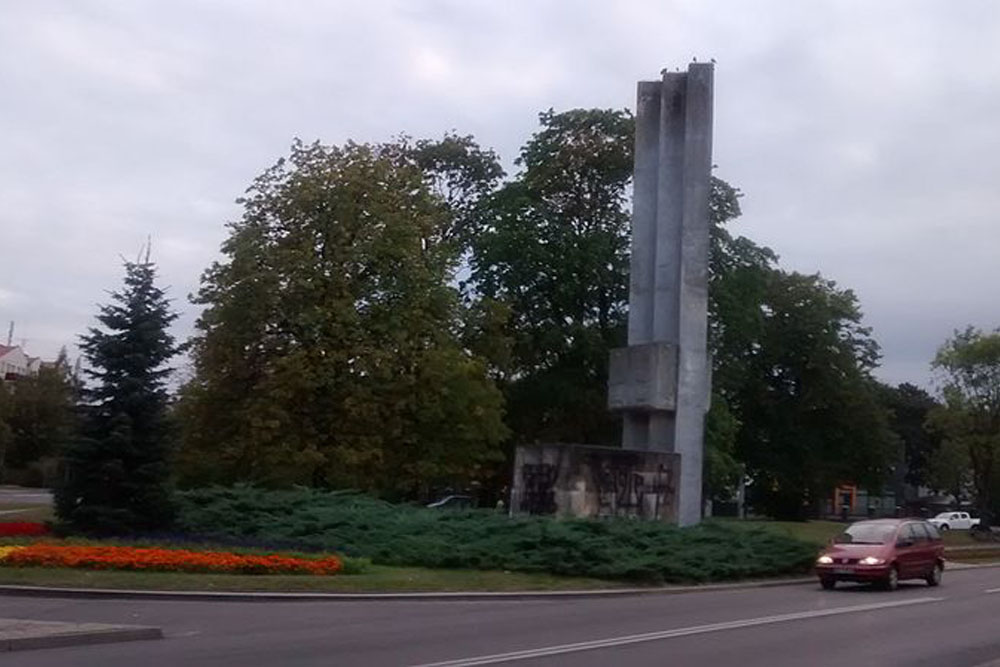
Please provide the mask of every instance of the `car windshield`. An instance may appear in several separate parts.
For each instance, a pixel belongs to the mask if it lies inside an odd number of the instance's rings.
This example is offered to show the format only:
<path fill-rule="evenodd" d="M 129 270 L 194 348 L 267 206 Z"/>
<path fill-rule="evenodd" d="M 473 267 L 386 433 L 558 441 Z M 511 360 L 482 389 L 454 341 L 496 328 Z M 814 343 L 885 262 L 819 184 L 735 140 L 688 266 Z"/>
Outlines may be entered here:
<path fill-rule="evenodd" d="M 883 544 L 891 541 L 895 533 L 896 526 L 891 524 L 856 524 L 847 528 L 845 531 L 834 538 L 834 542 L 840 544 Z"/>

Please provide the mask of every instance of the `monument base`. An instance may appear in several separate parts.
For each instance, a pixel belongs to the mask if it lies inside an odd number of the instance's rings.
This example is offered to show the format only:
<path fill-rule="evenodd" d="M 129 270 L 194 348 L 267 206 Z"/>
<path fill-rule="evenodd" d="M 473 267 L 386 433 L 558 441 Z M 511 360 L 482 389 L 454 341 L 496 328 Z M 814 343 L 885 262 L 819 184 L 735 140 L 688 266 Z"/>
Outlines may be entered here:
<path fill-rule="evenodd" d="M 512 514 L 541 514 L 580 517 L 624 517 L 677 522 L 676 495 L 681 456 L 675 453 L 628 450 L 615 448 L 560 444 L 521 446 L 516 449 L 510 508 Z"/>

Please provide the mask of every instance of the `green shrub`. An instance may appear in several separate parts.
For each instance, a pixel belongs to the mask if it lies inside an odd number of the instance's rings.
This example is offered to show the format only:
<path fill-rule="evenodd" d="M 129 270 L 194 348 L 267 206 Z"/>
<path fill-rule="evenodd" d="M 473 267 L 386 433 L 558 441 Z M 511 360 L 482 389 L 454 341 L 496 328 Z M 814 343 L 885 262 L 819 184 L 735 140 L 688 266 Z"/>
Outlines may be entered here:
<path fill-rule="evenodd" d="M 577 519 L 558 520 L 542 517 L 510 517 L 487 510 L 443 511 L 408 505 L 394 505 L 356 493 L 330 493 L 313 490 L 269 491 L 247 487 L 196 489 L 180 493 L 180 529 L 192 534 L 295 542 L 305 548 L 319 548 L 385 565 L 493 569 L 619 579 L 656 583 L 704 582 L 791 574 L 808 570 L 815 556 L 815 546 L 759 527 L 710 522 L 684 529 L 658 523 L 624 519 L 591 520 Z"/>

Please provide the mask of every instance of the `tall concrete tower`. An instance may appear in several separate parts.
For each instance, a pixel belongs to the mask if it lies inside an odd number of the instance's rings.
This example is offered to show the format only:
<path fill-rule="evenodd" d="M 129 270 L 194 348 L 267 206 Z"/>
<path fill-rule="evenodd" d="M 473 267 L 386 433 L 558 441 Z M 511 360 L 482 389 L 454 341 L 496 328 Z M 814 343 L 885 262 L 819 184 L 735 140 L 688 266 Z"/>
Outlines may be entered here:
<path fill-rule="evenodd" d="M 679 525 L 693 525 L 701 520 L 704 419 L 709 405 L 711 365 L 707 347 L 708 259 L 710 241 L 709 206 L 712 143 L 713 65 L 692 63 L 685 72 L 664 72 L 660 81 L 638 83 L 637 101 L 628 337 L 628 347 L 611 351 L 609 382 L 609 408 L 623 413 L 623 448 L 679 454 L 676 514 Z"/>

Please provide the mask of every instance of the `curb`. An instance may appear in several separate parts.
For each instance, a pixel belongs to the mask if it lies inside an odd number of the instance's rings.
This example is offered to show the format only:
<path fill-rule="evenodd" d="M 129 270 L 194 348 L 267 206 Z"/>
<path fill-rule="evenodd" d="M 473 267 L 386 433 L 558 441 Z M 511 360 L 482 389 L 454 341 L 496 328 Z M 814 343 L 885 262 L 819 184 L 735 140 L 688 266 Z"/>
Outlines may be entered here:
<path fill-rule="evenodd" d="M 147 626 L 109 626 L 86 629 L 78 625 L 57 623 L 42 623 L 38 625 L 55 626 L 67 626 L 66 631 L 58 628 L 48 631 L 41 628 L 39 634 L 7 638 L 0 637 L 0 653 L 27 650 L 101 644 L 144 640 L 163 639 L 163 633 L 160 628 Z"/>
<path fill-rule="evenodd" d="M 977 569 L 996 568 L 1000 567 L 1000 562 L 980 563 L 964 563 L 952 561 L 945 559 L 945 571 L 959 571 L 973 569 Z"/>
<path fill-rule="evenodd" d="M 458 592 L 340 593 L 199 591 L 171 591 L 120 589 L 50 587 L 15 585 L 0 585 L 0 596 L 48 598 L 148 600 L 210 602 L 236 602 L 399 601 L 503 601 L 616 598 L 620 597 L 720 592 L 812 584 L 816 582 L 815 576 L 793 579 L 764 580 L 723 584 L 565 591 Z M 976 569 L 1000 568 L 1000 562 L 986 563 L 962 563 L 946 560 L 946 571 L 958 571 Z M 5 640 L 0 640 L 0 653 L 4 650 Z M 159 630 L 155 628 L 142 628 L 146 630 Z"/>
<path fill-rule="evenodd" d="M 116 599 L 182 601 L 293 602 L 338 601 L 456 601 L 543 600 L 605 598 L 651 595 L 666 595 L 715 592 L 812 584 L 816 581 L 814 577 L 736 583 L 652 588 L 631 588 L 600 590 L 560 591 L 464 592 L 338 593 L 167 591 L 120 589 L 99 589 L 0 585 L 0 595 L 12 596 L 87 599 Z"/>
<path fill-rule="evenodd" d="M 945 552 L 958 553 L 965 551 L 974 551 L 978 550 L 989 551 L 996 551 L 1000 552 L 1000 543 L 996 542 L 985 542 L 979 544 L 961 545 L 946 547 Z"/>

